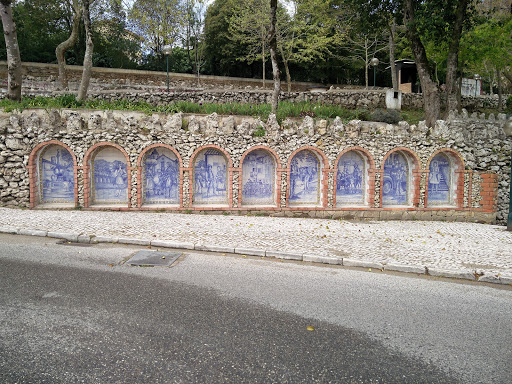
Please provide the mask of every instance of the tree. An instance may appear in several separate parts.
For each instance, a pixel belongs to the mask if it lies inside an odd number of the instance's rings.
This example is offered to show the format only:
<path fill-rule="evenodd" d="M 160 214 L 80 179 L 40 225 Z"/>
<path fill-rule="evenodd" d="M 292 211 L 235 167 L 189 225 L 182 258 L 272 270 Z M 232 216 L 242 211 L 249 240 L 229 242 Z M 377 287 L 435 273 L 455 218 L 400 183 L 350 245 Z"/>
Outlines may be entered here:
<path fill-rule="evenodd" d="M 272 95 L 272 99 L 271 106 L 273 114 L 277 114 L 278 104 L 279 100 L 280 86 L 280 80 L 278 63 L 277 58 L 277 36 L 276 32 L 277 16 L 277 0 L 270 0 L 270 23 L 269 38 L 270 52 L 272 64 L 273 71 L 274 89 Z"/>
<path fill-rule="evenodd" d="M 121 0 L 96 0 L 95 6 L 91 11 L 91 18 L 94 35 L 93 39 L 95 44 L 94 50 L 93 61 L 94 66 L 121 68 L 136 68 L 141 58 L 141 37 L 127 29 L 126 11 Z"/>
<path fill-rule="evenodd" d="M 21 101 L 21 96 L 22 76 L 21 59 L 17 39 L 16 26 L 13 18 L 12 9 L 12 4 L 13 0 L 0 0 L 0 11 L 3 27 L 7 53 L 8 69 L 8 88 L 7 97 L 12 100 Z"/>
<path fill-rule="evenodd" d="M 86 50 L 84 58 L 82 78 L 78 92 L 77 100 L 85 100 L 87 93 L 92 72 L 92 59 L 94 46 L 93 41 L 93 37 L 91 25 L 90 12 L 90 4 L 95 0 L 83 0 L 83 6 L 82 11 L 84 24 L 86 35 Z"/>
<path fill-rule="evenodd" d="M 58 45 L 55 51 L 58 64 L 58 82 L 60 86 L 65 89 L 68 87 L 68 79 L 67 79 L 65 66 L 66 64 L 65 53 L 76 44 L 78 37 L 80 22 L 82 15 L 83 8 L 78 0 L 67 0 L 67 4 L 72 10 L 73 17 L 72 22 L 72 26 L 71 33 L 67 39 Z"/>
<path fill-rule="evenodd" d="M 144 50 L 149 50 L 152 54 L 162 56 L 162 46 L 169 45 L 173 46 L 178 41 L 180 34 L 180 30 L 184 23 L 184 10 L 179 0 L 136 0 L 133 5 L 129 13 L 129 19 L 133 30 L 144 39 L 143 46 Z"/>
<path fill-rule="evenodd" d="M 378 53 L 384 50 L 388 47 L 388 42 L 381 33 L 370 35 L 357 32 L 351 36 L 353 37 L 347 37 L 347 40 L 350 45 L 350 49 L 351 53 L 349 58 L 363 63 L 365 70 L 365 88 L 368 89 L 369 83 L 369 79 L 368 72 L 371 67 L 370 62 L 372 58 L 377 56 Z"/>
<path fill-rule="evenodd" d="M 236 59 L 242 61 L 247 61 L 249 64 L 257 60 L 262 60 L 262 84 L 265 89 L 266 80 L 266 53 L 268 48 L 270 31 L 270 5 L 268 0 L 249 0 L 242 3 L 238 3 L 234 8 L 234 12 L 231 17 L 229 25 L 230 39 L 235 42 L 242 43 L 246 46 L 246 51 Z"/>
<path fill-rule="evenodd" d="M 440 113 L 440 104 L 439 89 L 436 83 L 432 80 L 431 71 L 425 49 L 419 34 L 414 0 L 404 0 L 404 21 L 406 25 L 407 36 L 410 42 L 422 88 L 426 121 L 427 126 L 432 127 L 435 125 Z"/>
<path fill-rule="evenodd" d="M 203 32 L 206 3 L 202 0 L 186 0 L 185 6 L 186 20 L 184 45 L 186 46 L 189 63 L 197 77 L 197 84 L 200 85 L 200 72 L 205 63 L 204 57 L 205 49 L 205 43 L 203 37 Z"/>
<path fill-rule="evenodd" d="M 291 20 L 284 9 L 278 9 L 278 20 L 277 24 L 278 32 L 277 41 L 282 60 L 285 68 L 288 92 L 291 92 L 291 77 L 289 67 L 289 63 L 311 63 L 316 60 L 321 61 L 332 54 L 330 50 L 333 46 L 339 45 L 341 38 L 334 27 L 334 21 L 330 14 L 330 3 L 323 0 L 289 0 L 288 2 L 292 9 L 292 13 Z"/>
<path fill-rule="evenodd" d="M 497 79 L 498 87 L 498 97 L 499 95 L 498 107 L 501 111 L 503 107 L 502 88 L 501 77 L 506 71 L 512 60 L 512 16 L 504 18 L 487 20 L 485 23 L 475 26 L 465 37 L 463 42 L 464 52 L 468 59 L 470 69 L 476 72 L 487 74 L 491 79 L 491 87 L 493 78 Z M 492 71 L 488 70 L 492 68 Z"/>

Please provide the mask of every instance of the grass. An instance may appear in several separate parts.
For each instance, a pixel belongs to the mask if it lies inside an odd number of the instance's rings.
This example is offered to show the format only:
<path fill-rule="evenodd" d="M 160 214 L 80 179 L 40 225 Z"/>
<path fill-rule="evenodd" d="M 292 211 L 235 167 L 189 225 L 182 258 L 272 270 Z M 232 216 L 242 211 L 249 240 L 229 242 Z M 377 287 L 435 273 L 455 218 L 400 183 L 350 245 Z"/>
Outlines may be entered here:
<path fill-rule="evenodd" d="M 77 101 L 74 95 L 61 95 L 53 97 L 46 97 L 40 96 L 23 98 L 21 102 L 16 102 L 6 99 L 0 99 L 0 108 L 6 112 L 19 111 L 30 108 L 58 109 L 63 108 L 135 111 L 141 112 L 149 115 L 153 113 L 174 113 L 181 112 L 189 114 L 211 114 L 215 112 L 220 115 L 237 115 L 258 117 L 266 122 L 271 112 L 270 104 L 227 103 L 220 104 L 210 103 L 177 102 L 161 106 L 153 105 L 142 101 L 134 102 L 126 100 L 110 101 L 95 99 L 90 99 L 83 101 Z M 366 109 L 348 109 L 335 105 L 319 103 L 303 102 L 294 103 L 284 101 L 279 104 L 277 116 L 277 121 L 282 122 L 287 118 L 301 118 L 308 116 L 314 118 L 332 120 L 338 116 L 345 122 L 356 119 L 369 121 L 371 111 Z M 411 124 L 416 124 L 423 119 L 423 111 L 418 110 L 401 111 L 401 120 L 405 120 Z"/>

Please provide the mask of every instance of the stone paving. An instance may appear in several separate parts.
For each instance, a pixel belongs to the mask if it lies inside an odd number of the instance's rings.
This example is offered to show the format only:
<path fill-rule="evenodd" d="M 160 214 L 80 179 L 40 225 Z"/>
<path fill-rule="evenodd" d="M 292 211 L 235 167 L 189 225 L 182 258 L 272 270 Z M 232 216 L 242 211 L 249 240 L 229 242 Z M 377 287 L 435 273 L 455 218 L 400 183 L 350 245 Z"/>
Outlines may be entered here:
<path fill-rule="evenodd" d="M 432 275 L 434 270 L 452 271 L 470 277 L 476 273 L 493 279 L 500 278 L 512 279 L 512 232 L 508 232 L 504 226 L 464 223 L 408 221 L 367 221 L 361 222 L 319 219 L 283 218 L 252 216 L 212 215 L 141 212 L 28 210 L 0 208 L 0 233 L 23 229 L 80 234 L 107 238 L 144 239 L 149 241 L 162 240 L 191 243 L 198 249 L 204 245 L 220 247 L 265 250 L 269 256 L 272 251 L 290 253 L 316 255 L 321 257 L 346 260 L 345 265 L 354 260 L 365 261 L 358 266 L 384 266 L 397 265 L 427 268 Z"/>

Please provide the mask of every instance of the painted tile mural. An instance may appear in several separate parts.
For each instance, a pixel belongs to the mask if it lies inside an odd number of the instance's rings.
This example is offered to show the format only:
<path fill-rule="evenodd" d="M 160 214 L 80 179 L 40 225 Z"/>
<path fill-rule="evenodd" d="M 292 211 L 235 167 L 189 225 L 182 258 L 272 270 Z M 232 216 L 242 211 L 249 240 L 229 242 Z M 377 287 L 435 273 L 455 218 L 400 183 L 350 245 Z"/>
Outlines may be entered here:
<path fill-rule="evenodd" d="M 143 204 L 179 204 L 179 162 L 177 157 L 173 151 L 163 147 L 150 150 L 144 158 L 142 166 L 143 170 Z"/>
<path fill-rule="evenodd" d="M 310 150 L 302 150 L 294 156 L 291 162 L 289 194 L 289 199 L 290 205 L 303 205 L 307 204 L 316 205 L 320 204 L 320 162 L 317 156 Z"/>
<path fill-rule="evenodd" d="M 407 159 L 400 153 L 392 153 L 387 159 L 384 165 L 383 186 L 383 205 L 404 205 L 408 203 L 408 172 L 409 174 Z"/>
<path fill-rule="evenodd" d="M 366 173 L 364 160 L 361 155 L 354 151 L 350 151 L 343 155 L 338 162 L 336 178 L 336 203 L 338 206 L 346 204 L 365 204 L 365 177 Z"/>
<path fill-rule="evenodd" d="M 449 160 L 446 155 L 440 153 L 434 157 L 430 163 L 429 171 L 428 190 L 428 205 L 445 205 L 450 204 L 450 177 L 451 173 Z"/>
<path fill-rule="evenodd" d="M 275 205 L 275 162 L 273 156 L 268 152 L 264 150 L 256 150 L 249 153 L 244 160 L 242 168 L 243 175 L 242 182 L 242 204 L 249 205 Z"/>
<path fill-rule="evenodd" d="M 74 204 L 75 200 L 74 191 L 75 187 L 74 180 L 73 157 L 65 148 L 58 145 L 48 145 L 41 153 L 39 157 L 39 179 L 41 203 L 65 203 Z"/>
<path fill-rule="evenodd" d="M 216 149 L 211 148 L 203 151 L 196 157 L 194 164 L 194 195 L 193 199 L 195 204 L 210 205 L 228 204 L 227 176 L 228 178 L 227 167 L 228 163 L 222 152 Z"/>
<path fill-rule="evenodd" d="M 97 204 L 128 204 L 128 179 L 126 159 L 120 151 L 114 148 L 108 147 L 100 150 L 94 155 L 92 162 L 92 168 L 91 170 L 92 180 L 93 203 Z"/>

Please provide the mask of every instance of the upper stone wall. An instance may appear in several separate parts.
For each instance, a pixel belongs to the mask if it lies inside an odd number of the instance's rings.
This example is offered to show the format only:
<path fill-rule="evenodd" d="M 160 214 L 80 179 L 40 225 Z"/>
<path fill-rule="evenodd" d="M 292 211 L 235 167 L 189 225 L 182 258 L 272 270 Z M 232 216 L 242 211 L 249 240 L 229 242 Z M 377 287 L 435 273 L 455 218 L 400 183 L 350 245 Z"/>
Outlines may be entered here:
<path fill-rule="evenodd" d="M 230 103 L 234 102 L 260 104 L 270 102 L 272 84 L 271 80 L 267 80 L 265 90 L 260 79 L 239 78 L 201 75 L 199 84 L 195 75 L 189 74 L 170 73 L 170 86 L 171 92 L 167 94 L 167 74 L 162 72 L 102 68 L 94 67 L 89 90 L 89 98 L 114 99 L 125 99 L 160 104 L 181 101 L 220 103 Z M 307 101 L 338 105 L 347 108 L 385 108 L 385 89 L 365 90 L 360 88 L 332 87 L 326 92 L 310 92 L 306 90 L 322 84 L 312 83 L 292 82 L 292 93 L 281 92 L 281 100 L 294 101 Z M 52 95 L 56 90 L 56 81 L 58 73 L 58 66 L 53 64 L 23 63 L 23 95 Z M 462 107 L 472 110 L 479 108 L 497 108 L 499 98 L 487 96 L 462 96 Z M 418 109 L 424 107 L 422 94 L 402 94 L 402 108 L 407 109 Z M 74 93 L 78 88 L 82 73 L 82 66 L 68 66 L 69 90 Z M 0 62 L 0 75 L 5 88 L 7 84 L 7 62 Z M 282 89 L 286 90 L 286 84 L 282 81 Z"/>

